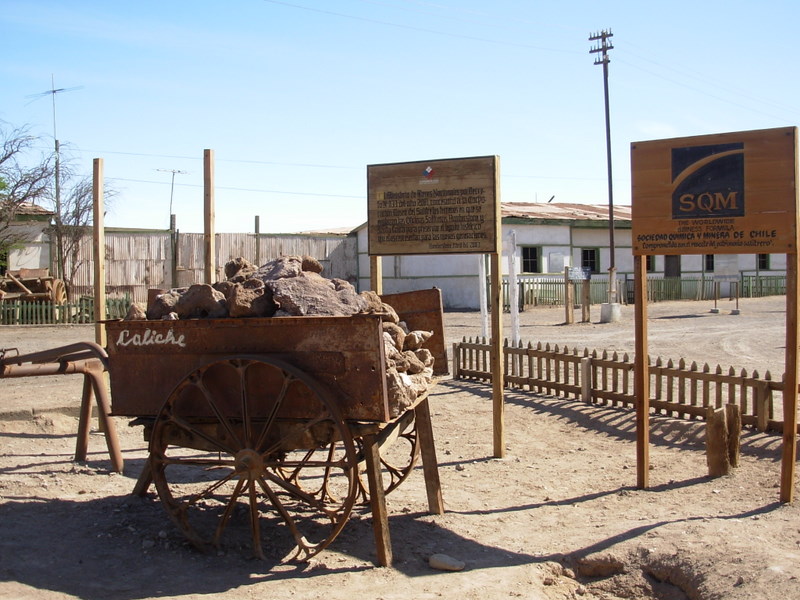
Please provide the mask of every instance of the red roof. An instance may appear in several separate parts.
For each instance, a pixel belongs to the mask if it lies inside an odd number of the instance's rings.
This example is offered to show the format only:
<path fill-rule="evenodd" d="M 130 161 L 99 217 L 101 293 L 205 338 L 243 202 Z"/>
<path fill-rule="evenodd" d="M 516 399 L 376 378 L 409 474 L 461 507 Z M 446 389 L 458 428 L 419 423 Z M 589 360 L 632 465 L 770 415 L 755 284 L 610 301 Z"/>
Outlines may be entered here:
<path fill-rule="evenodd" d="M 30 202 L 21 202 L 15 211 L 17 215 L 44 216 L 56 214 L 50 210 Z"/>

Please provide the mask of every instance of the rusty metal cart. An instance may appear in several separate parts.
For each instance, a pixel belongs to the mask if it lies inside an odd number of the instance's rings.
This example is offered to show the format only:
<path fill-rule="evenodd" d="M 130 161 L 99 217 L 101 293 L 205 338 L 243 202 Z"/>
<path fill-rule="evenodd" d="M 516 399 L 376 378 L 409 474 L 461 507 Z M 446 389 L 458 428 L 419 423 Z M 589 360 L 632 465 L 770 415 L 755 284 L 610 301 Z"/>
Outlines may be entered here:
<path fill-rule="evenodd" d="M 412 406 L 392 415 L 388 400 L 382 323 L 378 315 L 357 315 L 350 317 L 296 317 L 167 321 L 119 321 L 106 323 L 113 415 L 131 417 L 144 428 L 150 456 L 134 491 L 143 495 L 152 482 L 170 518 L 193 544 L 201 548 L 212 547 L 242 535 L 249 539 L 257 557 L 308 559 L 327 547 L 343 528 L 360 496 L 370 501 L 379 564 L 390 565 L 392 558 L 385 495 L 407 477 L 421 452 L 430 512 L 444 512 L 426 393 Z M 412 329 L 435 330 L 433 350 L 440 372 L 447 372 L 439 289 L 385 297 Z M 391 458 L 387 448 L 392 438 L 405 440 L 405 457 Z"/>

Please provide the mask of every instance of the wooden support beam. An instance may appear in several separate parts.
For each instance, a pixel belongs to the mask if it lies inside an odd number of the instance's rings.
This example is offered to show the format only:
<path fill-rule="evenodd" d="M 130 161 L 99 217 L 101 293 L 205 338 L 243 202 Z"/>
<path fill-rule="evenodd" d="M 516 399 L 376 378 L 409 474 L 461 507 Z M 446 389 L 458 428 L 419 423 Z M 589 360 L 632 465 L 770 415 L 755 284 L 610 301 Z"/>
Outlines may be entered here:
<path fill-rule="evenodd" d="M 649 418 L 650 404 L 647 315 L 647 287 L 646 256 L 636 255 L 634 259 L 635 299 L 635 364 L 634 391 L 636 399 L 636 433 L 637 455 L 637 486 L 641 489 L 647 489 L 649 485 Z"/>
<path fill-rule="evenodd" d="M 787 270 L 786 275 L 786 319 L 785 374 L 783 396 L 783 435 L 780 501 L 786 503 L 793 502 L 794 488 L 795 467 L 797 451 L 797 432 L 798 344 L 798 277 L 798 253 L 786 255 Z"/>
<path fill-rule="evenodd" d="M 438 465 L 432 428 L 428 398 L 426 398 L 416 406 L 415 411 L 416 428 L 419 439 L 429 510 L 430 514 L 444 514 L 444 506 L 438 469 Z"/>
<path fill-rule="evenodd" d="M 212 284 L 216 282 L 216 263 L 215 240 L 215 207 L 214 184 L 214 151 L 207 148 L 204 152 L 204 252 L 204 281 L 208 284 Z"/>
<path fill-rule="evenodd" d="M 105 234 L 104 227 L 104 187 L 103 183 L 104 171 L 103 159 L 95 158 L 93 162 L 93 252 L 94 274 L 94 310 L 95 332 L 95 342 L 102 347 L 106 347 L 106 331 L 103 322 L 106 318 Z"/>
<path fill-rule="evenodd" d="M 490 283 L 491 309 L 491 328 L 492 332 L 490 357 L 493 388 L 493 441 L 494 457 L 501 458 L 505 456 L 504 415 L 504 381 L 502 327 L 502 315 L 503 309 L 502 286 L 500 270 L 500 254 L 496 252 L 490 255 L 491 269 Z"/>
<path fill-rule="evenodd" d="M 378 562 L 382 566 L 391 566 L 393 558 L 389 529 L 388 516 L 385 499 L 385 493 L 381 473 L 381 464 L 378 444 L 374 433 L 362 437 L 372 516 L 372 522 Z"/>
<path fill-rule="evenodd" d="M 382 279 L 383 281 L 382 270 L 382 257 L 380 256 L 374 255 L 370 257 L 370 286 L 372 291 L 379 295 L 383 295 Z"/>

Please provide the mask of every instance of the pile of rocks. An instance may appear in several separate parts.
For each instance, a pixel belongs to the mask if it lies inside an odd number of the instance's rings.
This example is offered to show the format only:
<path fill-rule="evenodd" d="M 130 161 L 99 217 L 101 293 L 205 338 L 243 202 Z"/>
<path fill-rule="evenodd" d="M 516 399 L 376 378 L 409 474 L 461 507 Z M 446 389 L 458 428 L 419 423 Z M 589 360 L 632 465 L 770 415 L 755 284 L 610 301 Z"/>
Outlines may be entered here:
<path fill-rule="evenodd" d="M 411 406 L 419 395 L 425 393 L 432 383 L 434 359 L 429 350 L 421 347 L 433 334 L 426 331 L 409 331 L 392 307 L 385 303 L 372 291 L 358 293 L 349 282 L 339 279 L 329 279 L 322 276 L 323 267 L 315 258 L 308 256 L 283 256 L 258 267 L 243 258 L 236 258 L 225 265 L 225 280 L 214 284 L 199 284 L 167 291 L 159 295 L 146 308 L 134 303 L 126 319 L 174 320 L 200 318 L 230 318 L 301 316 L 350 316 L 356 314 L 380 314 L 382 321 L 387 368 L 386 374 L 391 416 L 395 417 Z"/>

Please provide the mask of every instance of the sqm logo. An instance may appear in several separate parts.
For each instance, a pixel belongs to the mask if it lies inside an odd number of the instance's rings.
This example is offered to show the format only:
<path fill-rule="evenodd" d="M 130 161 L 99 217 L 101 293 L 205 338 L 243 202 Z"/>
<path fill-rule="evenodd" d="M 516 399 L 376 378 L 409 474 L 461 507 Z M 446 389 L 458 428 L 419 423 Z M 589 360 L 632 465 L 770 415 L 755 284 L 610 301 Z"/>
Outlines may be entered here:
<path fill-rule="evenodd" d="M 672 219 L 684 219 L 745 216 L 744 181 L 744 144 L 740 142 L 713 145 L 678 148 L 672 148 Z"/>

